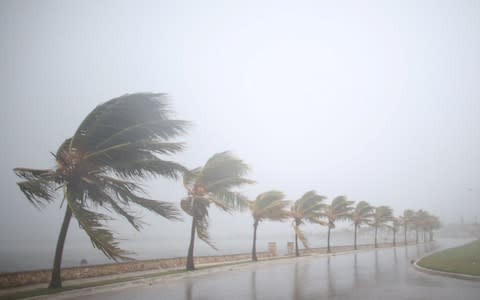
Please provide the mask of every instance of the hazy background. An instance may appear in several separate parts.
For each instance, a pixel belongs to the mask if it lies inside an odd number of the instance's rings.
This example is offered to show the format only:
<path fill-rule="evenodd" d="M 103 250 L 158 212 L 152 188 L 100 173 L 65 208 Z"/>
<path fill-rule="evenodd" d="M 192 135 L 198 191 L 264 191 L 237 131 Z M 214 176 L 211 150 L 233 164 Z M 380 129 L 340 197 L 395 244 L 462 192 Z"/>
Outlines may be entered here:
<path fill-rule="evenodd" d="M 20 166 L 36 168 L 53 167 L 54 161 L 51 155 L 65 138 L 70 137 L 84 117 L 98 104 L 123 94 L 144 91 L 169 93 L 176 117 L 195 122 L 189 134 L 181 138 L 189 146 L 185 152 L 173 158 L 189 167 L 201 166 L 215 152 L 232 150 L 252 166 L 251 177 L 259 183 L 244 190 L 250 197 L 271 189 L 283 190 L 293 200 L 312 188 L 330 198 L 343 194 L 355 201 L 366 200 L 375 205 L 390 205 L 398 215 L 405 209 L 426 209 L 440 216 L 443 222 L 472 222 L 479 213 L 480 179 L 480 1 L 114 1 L 1 1 L 0 5 L 0 89 L 2 93 L 0 115 L 1 137 L 0 176 L 0 270 L 26 264 L 30 267 L 50 266 L 63 212 L 59 208 L 60 200 L 39 213 L 19 192 L 12 169 Z M 146 212 L 142 213 L 149 225 L 139 234 L 122 221 L 111 224 L 120 237 L 129 239 L 124 245 L 146 257 L 179 256 L 186 254 L 190 222 L 169 222 Z M 211 221 L 212 236 L 221 251 L 245 252 L 250 250 L 252 221 L 248 213 L 229 215 L 213 211 Z M 102 260 L 73 220 L 64 253 L 66 262 L 79 263 L 79 256 Z M 286 242 L 294 237 L 289 222 L 283 224 L 265 223 L 259 228 L 260 248 L 266 248 L 266 241 Z M 177 203 L 185 194 L 180 182 L 160 180 L 149 184 L 152 197 Z M 324 229 L 317 226 L 307 226 L 306 230 L 313 241 L 312 246 L 324 246 L 315 240 Z M 214 253 L 198 241 L 197 254 Z"/>

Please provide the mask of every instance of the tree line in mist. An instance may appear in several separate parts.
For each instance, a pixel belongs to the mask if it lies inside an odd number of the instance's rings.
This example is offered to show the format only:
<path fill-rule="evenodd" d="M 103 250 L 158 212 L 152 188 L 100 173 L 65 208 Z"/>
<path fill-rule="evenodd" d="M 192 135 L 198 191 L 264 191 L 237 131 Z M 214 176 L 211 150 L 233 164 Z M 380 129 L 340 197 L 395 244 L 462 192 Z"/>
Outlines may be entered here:
<path fill-rule="evenodd" d="M 164 159 L 182 151 L 185 145 L 175 140 L 181 135 L 187 133 L 190 123 L 186 121 L 173 119 L 164 94 L 146 93 L 135 93 L 115 98 L 96 107 L 82 122 L 74 134 L 63 142 L 53 155 L 57 167 L 50 169 L 15 168 L 15 173 L 24 180 L 17 183 L 19 188 L 30 202 L 39 209 L 55 200 L 61 192 L 61 205 L 65 205 L 65 213 L 57 243 L 49 288 L 61 288 L 61 264 L 64 244 L 72 216 L 89 237 L 93 246 L 101 251 L 109 258 L 115 260 L 128 260 L 131 253 L 120 248 L 112 232 L 106 225 L 112 214 L 116 214 L 127 220 L 137 231 L 141 229 L 142 223 L 131 207 L 139 206 L 170 220 L 182 220 L 180 210 L 172 203 L 146 198 L 146 193 L 140 185 L 141 181 L 149 178 L 164 177 L 176 180 L 182 179 L 188 195 L 180 201 L 181 209 L 192 218 L 186 269 L 194 270 L 194 246 L 196 236 L 213 248 L 216 248 L 209 236 L 209 207 L 213 205 L 227 212 L 238 210 L 250 210 L 253 218 L 253 237 L 252 260 L 256 261 L 256 237 L 258 225 L 263 221 L 291 221 L 295 236 L 296 255 L 299 256 L 299 239 L 304 247 L 309 247 L 307 238 L 301 229 L 301 225 L 308 222 L 328 227 L 327 252 L 331 252 L 330 241 L 331 230 L 338 221 L 351 221 L 354 225 L 354 248 L 357 249 L 357 231 L 360 226 L 367 225 L 375 228 L 375 247 L 377 247 L 377 228 L 388 227 L 392 229 L 395 245 L 397 232 L 403 227 L 405 243 L 408 229 L 416 230 L 416 241 L 419 242 L 419 232 L 423 232 L 425 242 L 427 232 L 431 241 L 434 230 L 440 227 L 439 219 L 426 211 L 405 210 L 401 216 L 395 217 L 391 208 L 387 206 L 372 206 L 363 200 L 356 204 L 343 196 L 338 196 L 328 204 L 325 197 L 318 194 L 313 190 L 307 192 L 295 201 L 287 200 L 283 192 L 275 190 L 264 192 L 251 201 L 239 191 L 239 187 L 256 183 L 248 177 L 249 167 L 245 162 L 228 151 L 215 154 L 201 167 L 190 169 L 174 161 Z M 107 209 L 111 214 L 99 213 L 100 208 Z"/>

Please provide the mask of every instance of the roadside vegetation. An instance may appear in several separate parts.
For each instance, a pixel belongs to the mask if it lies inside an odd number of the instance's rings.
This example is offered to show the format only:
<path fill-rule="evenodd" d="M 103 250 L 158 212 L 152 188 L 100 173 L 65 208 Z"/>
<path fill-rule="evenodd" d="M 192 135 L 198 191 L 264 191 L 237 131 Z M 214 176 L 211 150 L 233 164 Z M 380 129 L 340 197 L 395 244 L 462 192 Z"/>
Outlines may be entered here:
<path fill-rule="evenodd" d="M 480 276 L 480 239 L 462 246 L 441 251 L 423 258 L 417 264 L 422 267 L 435 270 L 446 272 Z"/>

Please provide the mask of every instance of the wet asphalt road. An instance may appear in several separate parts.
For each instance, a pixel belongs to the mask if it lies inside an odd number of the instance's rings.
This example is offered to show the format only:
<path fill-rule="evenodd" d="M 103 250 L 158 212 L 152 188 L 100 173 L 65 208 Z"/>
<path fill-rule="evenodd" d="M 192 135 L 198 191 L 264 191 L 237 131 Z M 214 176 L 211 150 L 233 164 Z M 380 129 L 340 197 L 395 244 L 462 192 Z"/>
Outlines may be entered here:
<path fill-rule="evenodd" d="M 186 275 L 185 278 L 171 280 L 150 286 L 131 288 L 103 293 L 74 299 L 173 299 L 331 299 L 449 299 L 480 299 L 480 282 L 472 282 L 436 276 L 419 272 L 412 267 L 410 261 L 437 249 L 454 246 L 460 242 L 443 241 L 414 246 L 383 249 L 326 257 L 308 257 L 265 264 L 252 264 L 233 268 L 229 271 L 200 275 Z"/>

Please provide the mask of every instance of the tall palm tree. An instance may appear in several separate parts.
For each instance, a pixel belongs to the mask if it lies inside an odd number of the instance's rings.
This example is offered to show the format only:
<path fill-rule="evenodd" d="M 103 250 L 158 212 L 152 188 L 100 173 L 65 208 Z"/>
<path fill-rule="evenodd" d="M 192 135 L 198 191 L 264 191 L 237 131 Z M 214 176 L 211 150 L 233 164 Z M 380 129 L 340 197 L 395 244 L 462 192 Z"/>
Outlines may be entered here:
<path fill-rule="evenodd" d="M 391 226 L 393 235 L 393 246 L 396 246 L 396 236 L 398 231 L 402 224 L 401 221 L 401 219 L 396 217 L 393 217 Z"/>
<path fill-rule="evenodd" d="M 290 202 L 286 200 L 284 200 L 285 196 L 282 192 L 273 190 L 258 195 L 254 201 L 248 201 L 248 205 L 254 220 L 253 227 L 254 228 L 253 235 L 252 260 L 257 262 L 256 247 L 256 237 L 258 224 L 263 220 L 282 221 L 286 220 L 290 216 L 290 212 L 287 210 L 285 210 L 288 206 Z"/>
<path fill-rule="evenodd" d="M 356 206 L 353 212 L 351 217 L 354 225 L 354 249 L 357 250 L 357 231 L 361 224 L 368 224 L 371 220 L 371 219 L 373 212 L 373 207 L 365 201 L 360 201 Z"/>
<path fill-rule="evenodd" d="M 209 159 L 203 167 L 199 167 L 189 171 L 184 174 L 184 185 L 188 193 L 187 197 L 181 200 L 181 206 L 184 211 L 192 217 L 191 234 L 186 266 L 187 270 L 194 270 L 194 244 L 196 235 L 213 249 L 217 249 L 210 240 L 208 232 L 208 209 L 211 203 L 227 212 L 237 209 L 244 209 L 247 205 L 247 198 L 243 195 L 233 189 L 245 184 L 252 184 L 255 182 L 244 177 L 249 171 L 249 167 L 244 162 L 227 151 L 215 154 Z"/>
<path fill-rule="evenodd" d="M 141 227 L 140 221 L 130 210 L 130 204 L 136 204 L 169 219 L 179 219 L 178 210 L 172 204 L 144 198 L 138 194 L 143 191 L 136 181 L 149 177 L 163 176 L 175 179 L 186 169 L 177 163 L 160 159 L 157 155 L 170 155 L 183 150 L 182 144 L 169 141 L 185 131 L 188 123 L 184 121 L 171 119 L 167 107 L 165 94 L 139 93 L 118 97 L 96 107 L 83 121 L 73 136 L 63 142 L 54 156 L 57 168 L 44 170 L 21 168 L 14 169 L 15 173 L 25 180 L 18 183 L 20 189 L 31 203 L 38 208 L 42 208 L 45 204 L 53 202 L 57 190 L 63 189 L 63 200 L 66 204 L 65 213 L 57 243 L 51 279 L 49 288 L 61 288 L 61 264 L 63 249 L 70 221 L 73 216 L 92 241 L 93 246 L 103 252 L 107 257 L 116 261 L 120 259 L 128 259 L 127 252 L 120 248 L 112 233 L 104 224 L 109 217 L 93 209 L 103 207 L 123 217 L 138 231 Z"/>
<path fill-rule="evenodd" d="M 408 242 L 407 239 L 408 226 L 413 223 L 415 213 L 413 210 L 409 209 L 405 210 L 404 209 L 403 215 L 399 217 L 399 220 L 404 231 L 404 245 L 407 245 Z"/>
<path fill-rule="evenodd" d="M 372 223 L 370 225 L 374 227 L 375 229 L 375 248 L 378 248 L 377 237 L 378 232 L 378 228 L 381 227 L 386 226 L 386 223 L 392 220 L 393 216 L 393 211 L 390 207 L 386 206 L 377 206 L 374 211 Z"/>
<path fill-rule="evenodd" d="M 335 221 L 350 220 L 352 217 L 353 201 L 348 201 L 346 196 L 338 196 L 333 199 L 331 205 L 326 205 L 322 213 L 322 216 L 328 219 L 328 225 L 327 248 L 327 252 L 330 253 L 331 251 L 330 243 L 331 229 L 335 227 Z"/>
<path fill-rule="evenodd" d="M 296 256 L 300 255 L 299 251 L 298 242 L 299 238 L 305 248 L 309 248 L 308 241 L 303 233 L 299 227 L 306 222 L 315 223 L 325 225 L 319 218 L 324 205 L 323 201 L 327 198 L 326 197 L 319 195 L 313 190 L 307 192 L 299 199 L 295 201 L 291 208 L 290 214 L 293 219 L 292 225 L 295 233 L 295 244 Z"/>

